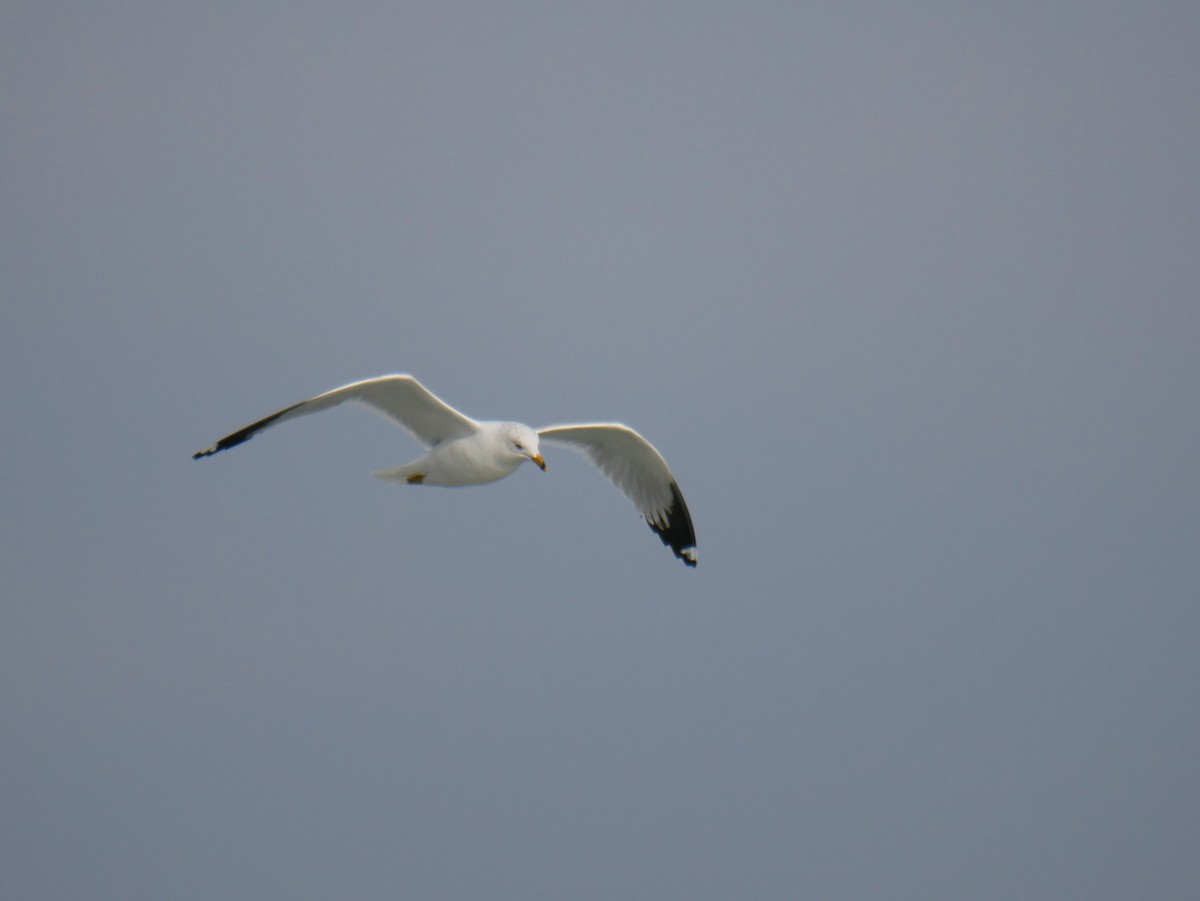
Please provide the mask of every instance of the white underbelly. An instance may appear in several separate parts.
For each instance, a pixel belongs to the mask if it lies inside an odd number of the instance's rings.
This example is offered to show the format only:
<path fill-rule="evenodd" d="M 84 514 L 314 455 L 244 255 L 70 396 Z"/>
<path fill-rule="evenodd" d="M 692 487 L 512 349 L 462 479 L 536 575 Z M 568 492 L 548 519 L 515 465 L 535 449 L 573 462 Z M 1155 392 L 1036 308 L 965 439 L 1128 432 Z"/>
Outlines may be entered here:
<path fill-rule="evenodd" d="M 435 448 L 428 456 L 428 469 L 424 484 L 449 486 L 484 484 L 498 480 L 512 473 L 522 462 L 521 458 L 507 455 L 499 457 L 470 442 L 456 441 Z"/>

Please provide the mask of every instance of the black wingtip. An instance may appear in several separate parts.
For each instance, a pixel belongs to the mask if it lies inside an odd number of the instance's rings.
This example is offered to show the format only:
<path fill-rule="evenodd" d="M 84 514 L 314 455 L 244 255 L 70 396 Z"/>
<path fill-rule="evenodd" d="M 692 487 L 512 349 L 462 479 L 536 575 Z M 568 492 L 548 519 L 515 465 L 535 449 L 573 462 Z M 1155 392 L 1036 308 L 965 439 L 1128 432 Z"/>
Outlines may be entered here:
<path fill-rule="evenodd" d="M 295 404 L 262 419 L 221 439 L 211 447 L 193 454 L 191 459 L 195 460 L 210 456 L 250 440 L 256 433 L 284 415 L 302 405 Z"/>
<path fill-rule="evenodd" d="M 196 460 L 208 457 L 249 440 L 251 436 L 240 433 L 235 434 L 222 439 L 216 444 L 211 447 L 197 452 L 192 455 L 192 459 Z"/>
<path fill-rule="evenodd" d="M 674 554 L 689 567 L 696 567 L 698 563 L 694 529 L 688 509 L 677 484 L 672 481 L 670 485 L 672 496 L 672 502 L 665 515 L 663 524 L 648 522 L 651 528 L 665 545 L 670 547 Z"/>

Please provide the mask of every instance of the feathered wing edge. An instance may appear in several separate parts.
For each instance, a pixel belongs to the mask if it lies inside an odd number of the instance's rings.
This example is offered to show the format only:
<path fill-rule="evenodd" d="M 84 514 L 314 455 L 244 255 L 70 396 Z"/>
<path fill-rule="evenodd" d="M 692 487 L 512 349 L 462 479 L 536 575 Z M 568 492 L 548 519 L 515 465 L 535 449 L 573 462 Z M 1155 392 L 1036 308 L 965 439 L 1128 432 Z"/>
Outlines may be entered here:
<path fill-rule="evenodd" d="M 694 530 L 690 514 L 677 483 L 672 479 L 670 486 L 672 502 L 665 516 L 666 522 L 661 524 L 648 520 L 649 527 L 659 536 L 664 545 L 669 546 L 675 555 L 690 567 L 695 567 L 698 563 Z"/>
<path fill-rule="evenodd" d="M 541 439 L 566 446 L 581 453 L 633 502 L 649 526 L 666 546 L 689 567 L 697 566 L 696 542 L 693 524 L 684 498 L 665 459 L 644 437 L 634 430 L 620 423 L 552 426 L 537 430 Z"/>

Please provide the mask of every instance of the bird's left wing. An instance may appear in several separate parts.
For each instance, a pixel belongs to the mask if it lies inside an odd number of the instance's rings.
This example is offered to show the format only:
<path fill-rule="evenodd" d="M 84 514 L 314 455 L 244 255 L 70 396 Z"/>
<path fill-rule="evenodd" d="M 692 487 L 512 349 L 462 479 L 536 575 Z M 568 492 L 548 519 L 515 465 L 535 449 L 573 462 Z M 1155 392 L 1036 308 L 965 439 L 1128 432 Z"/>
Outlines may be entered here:
<path fill-rule="evenodd" d="M 672 473 L 661 454 L 635 430 L 620 424 L 581 424 L 546 427 L 538 430 L 539 439 L 567 446 L 583 454 L 596 466 L 630 499 L 654 532 L 688 566 L 697 566 L 696 541 L 689 511 Z"/>
<path fill-rule="evenodd" d="M 219 440 L 216 444 L 193 455 L 194 459 L 212 455 L 245 442 L 264 429 L 292 418 L 318 412 L 348 401 L 361 403 L 387 416 L 410 432 L 428 448 L 445 441 L 467 436 L 478 430 L 478 423 L 446 404 L 410 375 L 398 374 L 359 381 L 332 390 L 280 410 Z"/>

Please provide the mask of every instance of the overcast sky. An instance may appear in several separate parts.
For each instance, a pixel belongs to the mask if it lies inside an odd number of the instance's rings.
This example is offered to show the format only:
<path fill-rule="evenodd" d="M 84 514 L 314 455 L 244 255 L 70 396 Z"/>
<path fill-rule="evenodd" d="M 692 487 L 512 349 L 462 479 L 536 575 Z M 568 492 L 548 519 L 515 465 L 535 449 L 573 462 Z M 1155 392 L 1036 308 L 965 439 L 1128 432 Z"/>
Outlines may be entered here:
<path fill-rule="evenodd" d="M 0 253 L 4 309 L 0 340 L 0 894 L 6 899 L 648 898 L 1175 899 L 1200 895 L 1200 297 L 1200 9 L 1191 3 L 658 4 L 14 2 L 0 10 Z M 408 371 L 468 415 L 532 423 L 618 419 L 640 429 L 668 459 L 694 514 L 701 565 L 686 570 L 599 475 L 566 450 L 493 486 L 463 490 L 392 487 L 368 476 L 420 453 L 406 434 L 356 408 L 290 422 L 225 455 L 194 463 L 190 453 L 272 410 L 354 379 Z"/>

